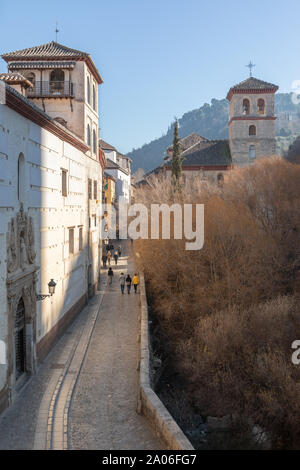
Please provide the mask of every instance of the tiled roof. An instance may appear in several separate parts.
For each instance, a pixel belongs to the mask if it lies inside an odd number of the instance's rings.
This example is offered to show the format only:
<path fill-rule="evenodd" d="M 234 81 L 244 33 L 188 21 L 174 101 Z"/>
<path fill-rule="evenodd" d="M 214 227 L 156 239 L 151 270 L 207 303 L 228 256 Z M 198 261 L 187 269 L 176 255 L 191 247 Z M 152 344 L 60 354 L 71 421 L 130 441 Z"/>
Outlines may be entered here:
<path fill-rule="evenodd" d="M 116 151 L 116 148 L 111 145 L 103 140 L 101 139 L 99 139 L 100 148 L 103 150 L 111 150 Z"/>
<path fill-rule="evenodd" d="M 205 141 L 209 140 L 201 136 L 196 133 L 193 133 L 184 138 L 180 139 L 180 147 L 182 152 L 189 148 L 190 147 L 201 141 Z M 172 145 L 166 150 L 171 151 L 173 150 L 173 145 Z"/>
<path fill-rule="evenodd" d="M 268 90 L 272 92 L 276 92 L 277 91 L 279 87 L 278 86 L 268 82 L 263 81 L 254 77 L 249 77 L 249 78 L 241 82 L 230 88 L 229 93 L 228 91 L 227 99 L 230 99 L 230 97 L 233 93 L 238 92 L 257 91 L 257 92 L 261 91 L 265 91 Z"/>
<path fill-rule="evenodd" d="M 32 87 L 32 83 L 28 80 L 22 75 L 18 73 L 1 73 L 0 76 L 0 80 L 1 80 L 10 85 L 16 85 L 21 84 L 27 87 Z"/>
<path fill-rule="evenodd" d="M 69 60 L 73 59 L 85 60 L 89 66 L 97 80 L 100 85 L 103 81 L 91 57 L 88 53 L 67 47 L 56 42 L 52 41 L 52 42 L 45 44 L 29 48 L 11 52 L 3 54 L 2 57 L 6 62 L 9 62 L 19 60 L 24 61 L 32 59 L 34 60 L 63 59 Z"/>
<path fill-rule="evenodd" d="M 69 68 L 69 69 L 74 68 L 76 62 L 72 61 L 17 61 L 15 62 L 9 62 L 8 66 L 9 70 L 18 69 L 28 69 L 32 68 L 37 69 Z"/>
<path fill-rule="evenodd" d="M 105 168 L 110 169 L 115 169 L 119 170 L 128 175 L 129 174 L 128 170 L 127 170 L 119 165 L 120 164 L 115 163 L 115 162 L 108 158 L 106 158 L 106 164 Z"/>
<path fill-rule="evenodd" d="M 218 141 L 202 142 L 195 151 L 184 155 L 184 159 L 182 163 L 183 170 L 185 166 L 191 166 L 195 165 L 204 166 L 224 166 L 231 165 L 232 162 L 230 153 L 229 144 L 228 140 L 220 140 Z"/>
<path fill-rule="evenodd" d="M 68 57 L 66 58 L 75 57 L 86 57 L 90 55 L 88 53 L 73 49 L 68 47 L 52 41 L 52 42 L 45 44 L 12 52 L 3 54 L 2 58 L 7 61 L 8 59 L 37 58 Z"/>

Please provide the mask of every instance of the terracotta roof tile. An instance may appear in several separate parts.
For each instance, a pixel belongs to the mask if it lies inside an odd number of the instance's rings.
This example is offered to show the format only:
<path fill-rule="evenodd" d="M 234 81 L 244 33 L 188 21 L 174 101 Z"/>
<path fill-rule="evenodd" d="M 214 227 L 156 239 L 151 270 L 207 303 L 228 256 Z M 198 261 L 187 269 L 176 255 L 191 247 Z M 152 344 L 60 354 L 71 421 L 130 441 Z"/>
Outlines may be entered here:
<path fill-rule="evenodd" d="M 27 87 L 32 87 L 32 83 L 28 80 L 22 75 L 18 73 L 0 73 L 0 80 L 1 80 L 10 85 L 14 85 L 21 84 Z"/>
<path fill-rule="evenodd" d="M 103 81 L 91 57 L 88 53 L 74 49 L 68 47 L 52 41 L 52 42 L 45 44 L 29 48 L 11 52 L 3 54 L 2 58 L 7 62 L 19 60 L 29 60 L 31 59 L 36 60 L 59 59 L 74 59 L 85 60 L 89 66 L 97 80 L 100 85 Z"/>
<path fill-rule="evenodd" d="M 186 150 L 190 147 L 201 141 L 205 141 L 209 140 L 201 136 L 196 133 L 193 133 L 184 138 L 180 139 L 180 147 L 182 152 Z M 166 150 L 171 151 L 172 151 L 173 147 L 173 145 L 172 145 Z"/>
<path fill-rule="evenodd" d="M 2 57 L 5 60 L 12 58 L 16 59 L 17 58 L 41 58 L 48 57 L 46 58 L 57 57 L 86 57 L 90 54 L 77 50 L 76 50 L 52 41 L 52 42 L 45 44 L 12 52 L 3 54 Z"/>
<path fill-rule="evenodd" d="M 268 90 L 268 91 L 273 92 L 273 93 L 277 91 L 279 87 L 278 86 L 268 82 L 263 81 L 254 77 L 249 77 L 249 78 L 231 87 L 227 95 L 227 99 L 230 99 L 233 93 L 238 92 L 247 92 L 251 91 L 253 92 L 258 91 L 256 92 Z"/>
<path fill-rule="evenodd" d="M 115 147 L 114 147 L 110 144 L 101 139 L 99 139 L 100 148 L 103 150 L 112 150 L 117 151 Z"/>

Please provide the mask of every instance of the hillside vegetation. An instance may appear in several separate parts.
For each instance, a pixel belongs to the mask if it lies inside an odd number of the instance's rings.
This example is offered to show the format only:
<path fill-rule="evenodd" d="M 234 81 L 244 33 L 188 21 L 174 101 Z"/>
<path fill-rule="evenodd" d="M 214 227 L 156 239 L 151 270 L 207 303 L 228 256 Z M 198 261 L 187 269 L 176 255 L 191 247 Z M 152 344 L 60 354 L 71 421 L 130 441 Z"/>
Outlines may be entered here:
<path fill-rule="evenodd" d="M 228 127 L 229 105 L 227 99 L 219 100 L 213 98 L 210 105 L 206 103 L 199 108 L 186 113 L 178 120 L 179 124 L 179 132 L 181 139 L 194 132 L 205 137 L 211 139 L 228 139 Z M 284 151 L 290 145 L 300 130 L 300 106 L 293 103 L 291 99 L 291 94 L 284 94 L 280 93 L 275 96 L 275 112 L 278 117 L 276 133 L 278 137 L 278 151 Z M 132 170 L 134 172 L 139 168 L 143 168 L 146 172 L 161 164 L 166 148 L 172 143 L 173 135 L 173 125 L 171 125 L 165 135 L 146 144 L 138 149 L 134 149 L 127 154 L 133 159 Z"/>

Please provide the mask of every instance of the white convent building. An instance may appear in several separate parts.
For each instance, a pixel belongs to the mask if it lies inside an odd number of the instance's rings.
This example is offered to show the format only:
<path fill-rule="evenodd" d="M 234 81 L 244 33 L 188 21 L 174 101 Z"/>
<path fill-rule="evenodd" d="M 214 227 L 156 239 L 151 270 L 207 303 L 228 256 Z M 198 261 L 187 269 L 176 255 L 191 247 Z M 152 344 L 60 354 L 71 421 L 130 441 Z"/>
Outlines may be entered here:
<path fill-rule="evenodd" d="M 96 288 L 99 273 L 100 245 L 100 204 L 102 192 L 102 170 L 99 159 L 98 140 L 98 86 L 103 81 L 89 54 L 52 42 L 47 44 L 2 55 L 8 66 L 8 74 L 0 74 L 1 88 L 5 90 L 5 104 L 0 105 L 0 350 L 0 412 L 9 405 L 28 378 L 44 358 L 75 316 L 83 307 Z M 54 295 L 40 299 L 39 294 L 49 294 L 52 278 L 56 284 Z"/>

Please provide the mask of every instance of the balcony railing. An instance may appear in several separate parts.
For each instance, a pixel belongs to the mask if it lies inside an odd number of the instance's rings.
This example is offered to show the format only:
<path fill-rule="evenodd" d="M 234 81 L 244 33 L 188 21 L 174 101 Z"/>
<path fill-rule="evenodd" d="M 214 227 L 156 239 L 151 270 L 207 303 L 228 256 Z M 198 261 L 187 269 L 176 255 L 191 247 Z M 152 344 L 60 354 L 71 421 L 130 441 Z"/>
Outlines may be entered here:
<path fill-rule="evenodd" d="M 74 84 L 69 81 L 37 81 L 33 86 L 33 88 L 29 88 L 27 93 L 27 97 L 31 98 L 36 97 L 49 97 L 53 98 L 58 97 L 58 98 L 63 97 L 74 97 Z"/>

